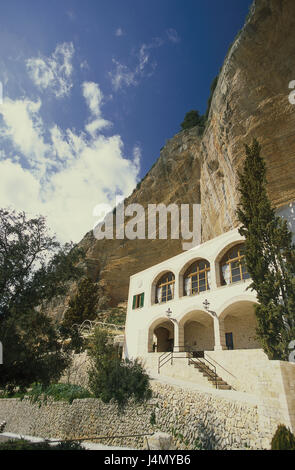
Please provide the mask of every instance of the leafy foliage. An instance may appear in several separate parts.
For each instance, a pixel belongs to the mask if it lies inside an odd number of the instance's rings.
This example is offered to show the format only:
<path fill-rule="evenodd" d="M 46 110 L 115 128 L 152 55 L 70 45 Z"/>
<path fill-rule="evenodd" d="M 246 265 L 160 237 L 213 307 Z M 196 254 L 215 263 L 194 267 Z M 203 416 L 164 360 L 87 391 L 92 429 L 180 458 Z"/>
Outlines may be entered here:
<path fill-rule="evenodd" d="M 0 443 L 0 450 L 37 450 L 35 451 L 42 450 L 85 450 L 82 445 L 78 442 L 71 441 L 61 442 L 57 444 L 53 445 L 48 441 L 34 443 L 23 439 L 18 439 L 14 440 L 9 440 L 5 442 Z"/>
<path fill-rule="evenodd" d="M 51 380 L 57 381 L 66 367 L 69 365 L 70 359 L 68 354 L 62 350 L 62 346 L 57 332 L 52 323 L 51 319 L 42 313 L 32 309 L 28 309 L 21 312 L 14 310 L 1 321 L 0 326 L 0 337 L 3 344 L 4 356 L 4 363 L 1 367 L 0 386 L 4 387 L 11 391 L 15 386 L 19 386 L 24 389 L 37 379 L 45 384 L 49 384 Z"/>
<path fill-rule="evenodd" d="M 65 292 L 69 279 L 78 279 L 81 275 L 81 271 L 77 266 L 82 252 L 71 244 L 61 246 L 54 236 L 49 235 L 44 217 L 28 219 L 25 213 L 0 209 L 0 339 L 3 345 L 4 363 L 1 367 L 0 386 L 12 389 L 16 386 L 23 388 L 36 381 L 47 384 L 52 380 L 57 380 L 69 362 L 69 354 L 62 349 L 62 339 L 52 320 L 43 313 L 43 308 L 52 298 Z"/>
<path fill-rule="evenodd" d="M 52 384 L 46 387 L 41 384 L 34 384 L 26 395 L 29 397 L 32 403 L 38 402 L 41 404 L 42 402 L 46 403 L 49 397 L 56 401 L 66 401 L 71 404 L 74 399 L 79 399 L 88 398 L 92 396 L 90 392 L 86 389 L 78 385 L 72 384 L 65 384 L 60 383 L 56 384 Z"/>
<path fill-rule="evenodd" d="M 69 309 L 66 311 L 63 322 L 63 326 L 70 327 L 74 324 L 81 324 L 85 320 L 94 320 L 97 315 L 98 287 L 90 278 L 84 277 L 79 283 L 77 293 L 74 298 L 70 300 L 69 305 Z"/>
<path fill-rule="evenodd" d="M 290 430 L 286 426 L 282 424 L 278 426 L 276 431 L 272 439 L 271 444 L 271 450 L 295 450 L 295 437 Z"/>
<path fill-rule="evenodd" d="M 198 111 L 196 110 L 192 110 L 188 112 L 187 112 L 185 116 L 184 120 L 181 124 L 181 126 L 182 130 L 189 129 L 196 126 L 204 127 L 205 123 L 204 116 L 200 116 Z"/>
<path fill-rule="evenodd" d="M 256 315 L 258 323 L 257 335 L 264 350 L 270 359 L 288 360 L 289 352 L 288 345 L 295 337 L 295 249 L 292 243 L 292 234 L 288 229 L 286 221 L 276 216 L 268 197 L 266 187 L 267 183 L 265 162 L 260 154 L 261 147 L 255 138 L 251 146 L 246 146 L 246 157 L 243 170 L 239 175 L 239 182 L 240 202 L 237 213 L 239 221 L 243 224 L 238 232 L 245 237 L 245 258 L 247 267 L 252 279 L 250 287 L 256 291 L 259 303 L 256 307 Z"/>
<path fill-rule="evenodd" d="M 133 361 L 120 359 L 117 349 L 113 346 L 111 336 L 107 331 L 97 328 L 94 333 L 88 352 L 91 359 L 91 366 L 89 372 L 89 387 L 95 396 L 105 402 L 109 402 L 113 399 L 117 404 L 119 409 L 123 410 L 129 399 L 133 398 L 135 402 L 142 402 L 150 398 L 152 393 L 149 387 L 149 378 L 141 365 L 137 360 Z"/>
<path fill-rule="evenodd" d="M 122 307 L 111 307 L 103 311 L 98 313 L 97 319 L 100 321 L 117 325 L 125 325 L 126 317 L 126 308 Z"/>

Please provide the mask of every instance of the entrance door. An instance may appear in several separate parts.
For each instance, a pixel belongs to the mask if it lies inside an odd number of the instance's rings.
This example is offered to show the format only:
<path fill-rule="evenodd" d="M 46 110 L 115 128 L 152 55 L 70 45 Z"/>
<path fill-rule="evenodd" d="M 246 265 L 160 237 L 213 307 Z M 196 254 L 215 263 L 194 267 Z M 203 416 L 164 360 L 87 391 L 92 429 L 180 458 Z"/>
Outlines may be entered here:
<path fill-rule="evenodd" d="M 226 345 L 228 350 L 232 350 L 234 349 L 233 338 L 233 333 L 231 332 L 229 333 L 225 333 Z"/>

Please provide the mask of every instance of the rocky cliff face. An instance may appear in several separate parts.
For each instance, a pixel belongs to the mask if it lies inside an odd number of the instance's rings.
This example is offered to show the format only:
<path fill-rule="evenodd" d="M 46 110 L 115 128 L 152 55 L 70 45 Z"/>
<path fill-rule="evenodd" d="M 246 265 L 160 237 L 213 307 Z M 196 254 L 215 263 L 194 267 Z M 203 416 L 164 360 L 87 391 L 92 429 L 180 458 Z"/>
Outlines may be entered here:
<path fill-rule="evenodd" d="M 255 136 L 262 145 L 267 166 L 269 196 L 277 208 L 295 200 L 295 106 L 289 103 L 289 82 L 295 79 L 294 45 L 295 41 L 295 0 L 258 0 L 253 3 L 250 14 L 228 53 L 221 71 L 213 97 L 207 125 L 202 137 L 197 128 L 181 132 L 167 142 L 154 166 L 124 204 L 139 203 L 145 207 L 150 203 L 202 203 L 202 240 L 205 241 L 235 227 L 237 223 L 235 212 L 238 200 L 237 185 L 237 172 L 241 167 L 244 156 L 244 143 L 250 143 Z M 89 232 L 81 242 L 87 252 L 85 263 L 88 273 L 103 286 L 111 297 L 113 304 L 126 300 L 130 275 L 182 252 L 181 240 L 97 240 Z M 61 314 L 66 303 L 61 298 L 54 310 Z"/>
<path fill-rule="evenodd" d="M 203 211 L 203 229 L 204 239 L 209 239 L 235 226 L 235 211 L 238 198 L 236 189 L 237 181 L 237 172 L 243 161 L 244 143 L 250 143 L 253 137 L 257 137 L 263 148 L 263 155 L 266 160 L 268 173 L 269 195 L 274 205 L 278 207 L 295 199 L 295 106 L 290 104 L 288 98 L 289 93 L 288 84 L 295 76 L 294 50 L 295 32 L 295 2 L 291 0 L 258 0 L 253 4 L 250 16 L 231 48 L 222 68 L 212 102 L 208 126 L 202 140 L 200 156 L 201 168 L 201 195 Z"/>

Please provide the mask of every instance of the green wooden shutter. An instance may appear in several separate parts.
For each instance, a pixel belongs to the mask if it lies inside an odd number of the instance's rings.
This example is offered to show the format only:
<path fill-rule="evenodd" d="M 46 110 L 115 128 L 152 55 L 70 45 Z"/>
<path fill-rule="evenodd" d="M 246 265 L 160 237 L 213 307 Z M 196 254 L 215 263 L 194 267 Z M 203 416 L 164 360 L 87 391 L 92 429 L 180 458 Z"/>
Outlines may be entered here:
<path fill-rule="evenodd" d="M 133 298 L 133 304 L 132 308 L 135 309 L 136 307 L 136 297 L 138 296 L 134 295 Z"/>
<path fill-rule="evenodd" d="M 143 292 L 140 296 L 140 307 L 143 307 L 144 303 L 144 294 Z"/>

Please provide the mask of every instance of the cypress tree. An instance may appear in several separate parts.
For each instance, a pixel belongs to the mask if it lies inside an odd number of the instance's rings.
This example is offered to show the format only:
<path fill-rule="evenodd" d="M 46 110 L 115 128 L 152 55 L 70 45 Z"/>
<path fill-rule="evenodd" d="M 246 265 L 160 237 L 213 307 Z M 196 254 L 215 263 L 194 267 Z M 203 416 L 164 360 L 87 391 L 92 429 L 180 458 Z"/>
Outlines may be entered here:
<path fill-rule="evenodd" d="M 238 232 L 245 237 L 245 261 L 252 280 L 250 287 L 256 291 L 259 304 L 255 307 L 257 322 L 257 336 L 263 348 L 269 359 L 288 360 L 290 351 L 289 344 L 295 337 L 295 248 L 292 242 L 292 235 L 287 226 L 287 222 L 276 215 L 267 194 L 266 164 L 260 153 L 262 149 L 255 138 L 251 146 L 245 146 L 246 154 L 243 171 L 239 173 L 239 182 L 238 189 L 240 193 L 240 201 L 237 212 L 238 219 L 242 224 Z"/>
<path fill-rule="evenodd" d="M 79 282 L 77 293 L 74 298 L 70 300 L 69 307 L 64 316 L 63 325 L 70 328 L 73 324 L 81 324 L 85 320 L 94 320 L 97 315 L 98 289 L 97 285 L 93 281 L 86 277 Z"/>

